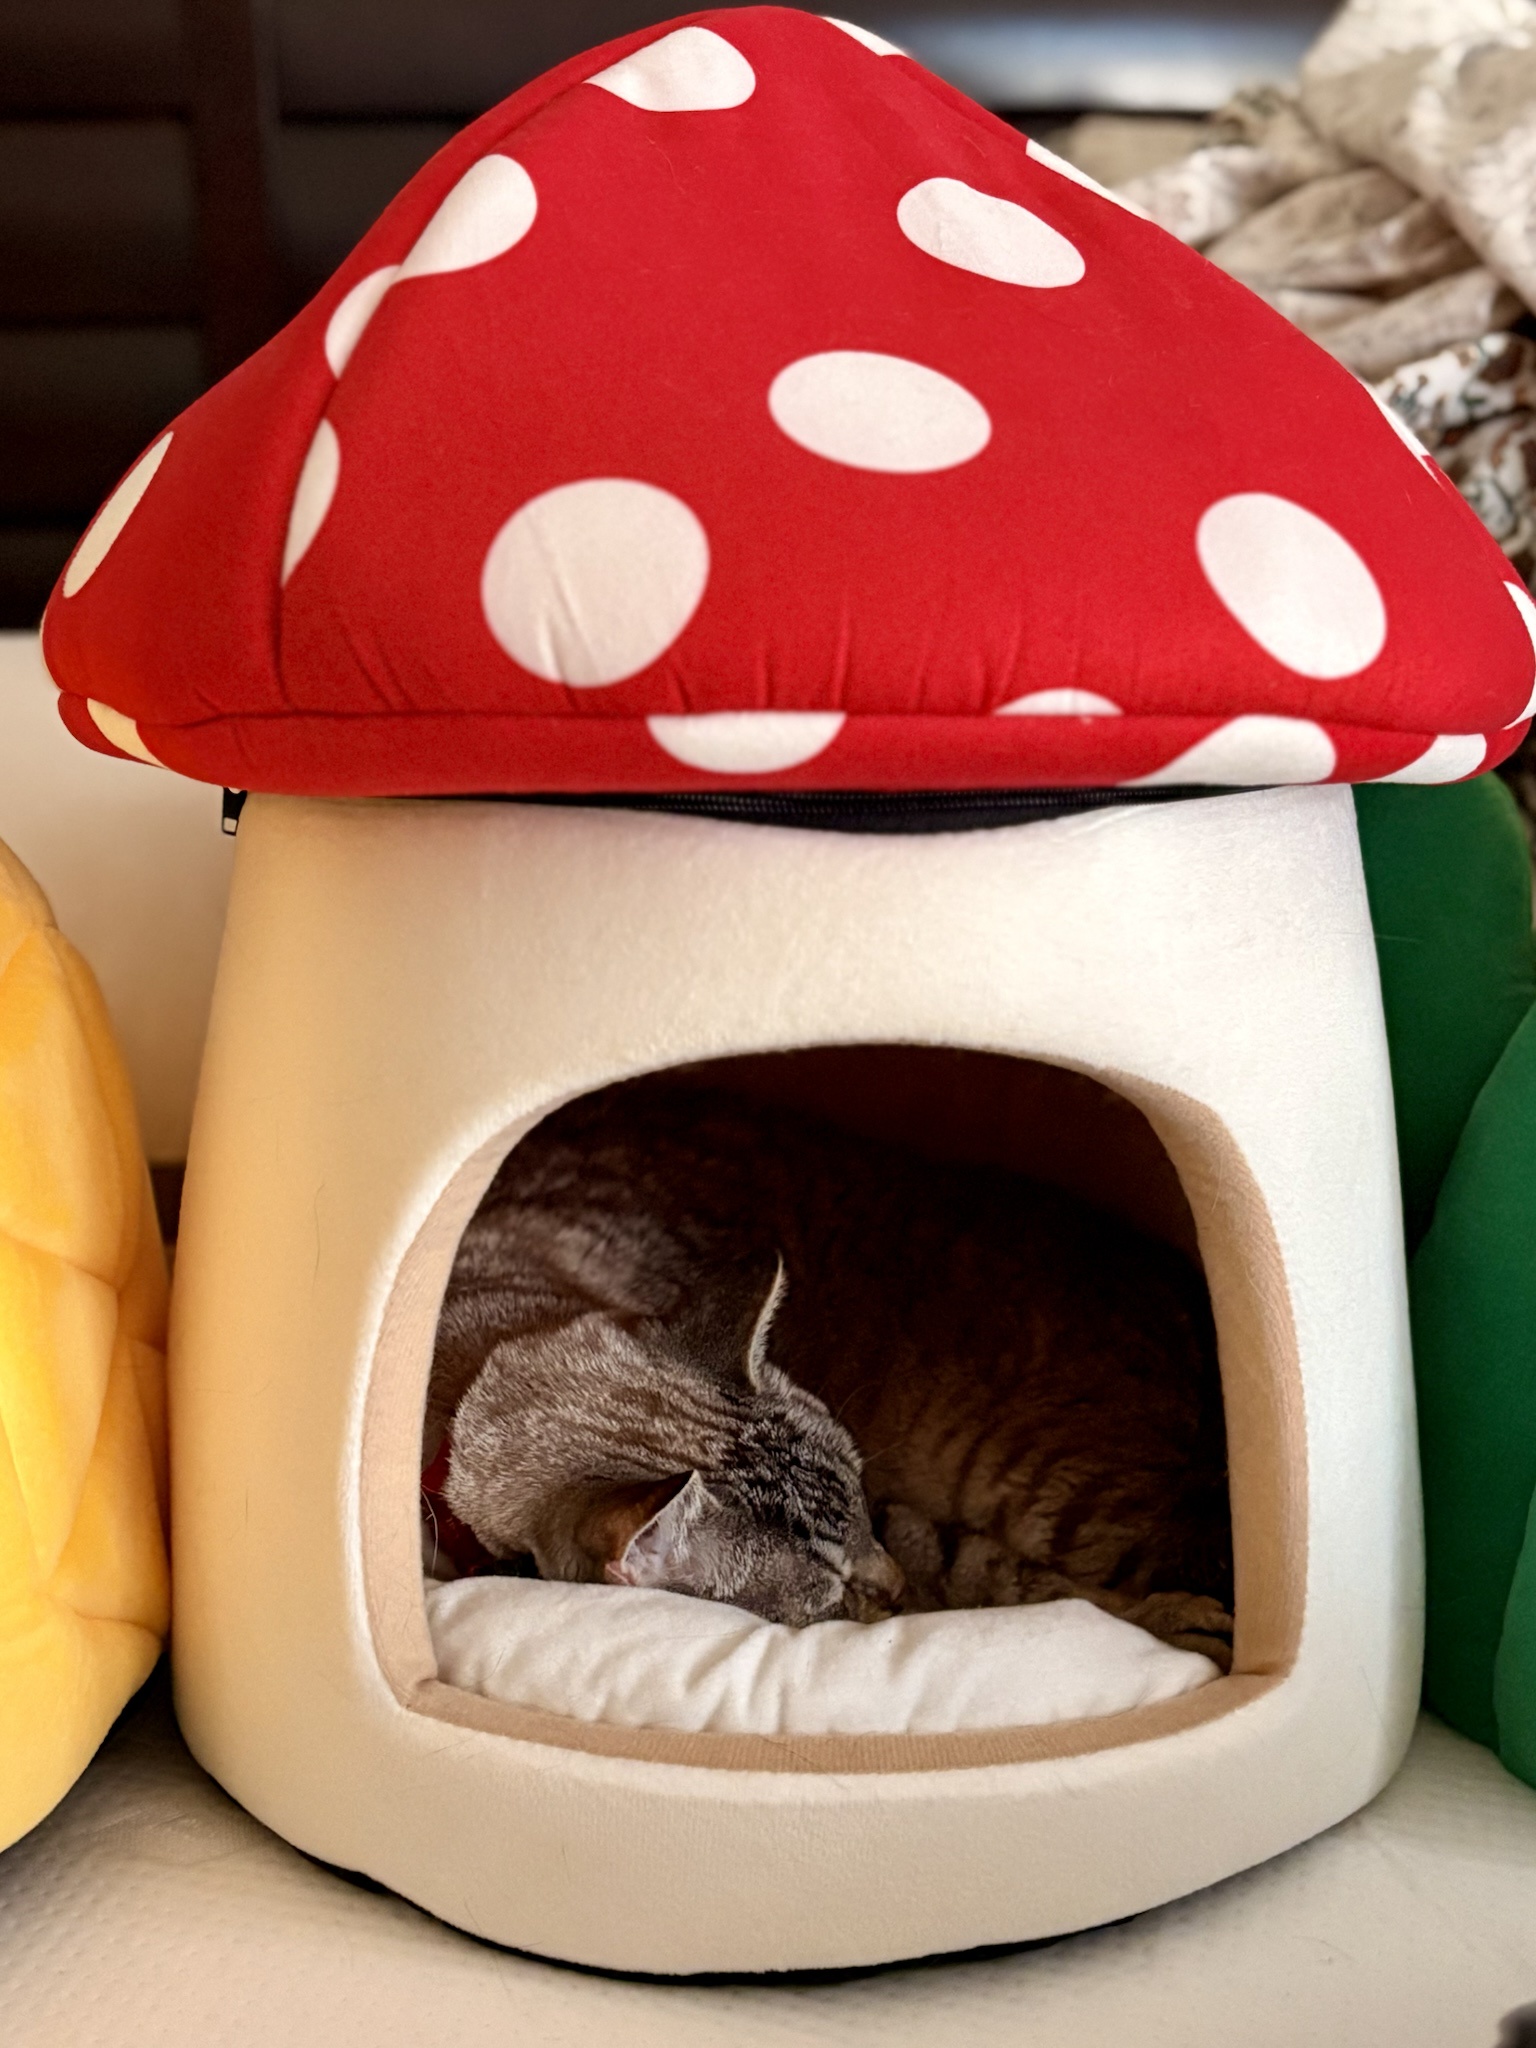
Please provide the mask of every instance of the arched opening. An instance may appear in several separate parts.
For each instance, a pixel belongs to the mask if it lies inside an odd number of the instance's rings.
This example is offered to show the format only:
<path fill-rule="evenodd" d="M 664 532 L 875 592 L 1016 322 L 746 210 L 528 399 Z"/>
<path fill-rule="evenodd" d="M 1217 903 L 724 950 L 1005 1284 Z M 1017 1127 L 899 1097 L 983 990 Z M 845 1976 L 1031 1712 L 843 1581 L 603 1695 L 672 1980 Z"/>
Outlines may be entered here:
<path fill-rule="evenodd" d="M 1231 1674 L 1176 1698 L 1036 1725 L 1023 1718 L 980 1730 L 772 1735 L 615 1723 L 494 1698 L 442 1681 L 425 1618 L 412 1504 L 447 1418 L 424 1401 L 438 1309 L 464 1228 L 503 1158 L 538 1118 L 484 1146 L 450 1181 L 402 1268 L 379 1341 L 365 1427 L 361 1530 L 369 1609 L 381 1663 L 399 1698 L 420 1712 L 565 1746 L 740 1768 L 884 1770 L 1079 1753 L 1201 1722 L 1270 1686 L 1289 1667 L 1299 1636 L 1305 1573 L 1305 1476 L 1299 1381 L 1283 1271 L 1263 1200 L 1229 1132 L 1198 1102 L 1129 1077 L 1088 1074 L 1058 1064 L 955 1047 L 872 1044 L 751 1053 L 675 1071 L 750 1103 L 776 1103 L 932 1162 L 1008 1170 L 1062 1191 L 1151 1239 L 1202 1274 L 1215 1323 L 1229 1464 L 1236 1625 Z"/>

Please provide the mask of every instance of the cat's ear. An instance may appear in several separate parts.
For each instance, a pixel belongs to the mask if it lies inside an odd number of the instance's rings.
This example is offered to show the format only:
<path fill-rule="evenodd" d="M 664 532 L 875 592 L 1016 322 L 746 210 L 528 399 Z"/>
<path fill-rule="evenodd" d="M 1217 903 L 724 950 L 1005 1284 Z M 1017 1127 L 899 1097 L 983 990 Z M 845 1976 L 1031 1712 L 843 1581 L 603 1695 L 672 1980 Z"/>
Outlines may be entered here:
<path fill-rule="evenodd" d="M 754 1390 L 760 1386 L 763 1367 L 767 1361 L 767 1348 L 771 1327 L 787 1289 L 787 1277 L 784 1259 L 781 1252 L 777 1257 L 776 1268 L 769 1290 L 758 1312 L 749 1340 L 746 1359 L 746 1370 L 748 1379 Z"/>
<path fill-rule="evenodd" d="M 717 1504 L 698 1472 L 693 1472 L 681 1489 L 636 1530 L 617 1556 L 610 1558 L 603 1573 L 607 1583 L 630 1586 L 667 1587 L 675 1582 L 688 1558 L 692 1532 L 706 1509 Z"/>
<path fill-rule="evenodd" d="M 660 1480 L 608 1484 L 590 1493 L 580 1507 L 572 1532 L 577 1547 L 595 1568 L 595 1576 L 609 1576 L 612 1566 L 623 1556 L 633 1538 L 687 1484 L 686 1472 Z"/>

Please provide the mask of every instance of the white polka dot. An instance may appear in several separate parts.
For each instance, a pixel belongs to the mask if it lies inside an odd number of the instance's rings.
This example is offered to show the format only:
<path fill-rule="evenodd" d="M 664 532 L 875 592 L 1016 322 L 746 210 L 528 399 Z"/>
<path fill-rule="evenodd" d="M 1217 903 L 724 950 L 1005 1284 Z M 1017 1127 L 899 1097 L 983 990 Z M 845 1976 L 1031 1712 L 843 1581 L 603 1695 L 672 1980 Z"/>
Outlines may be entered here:
<path fill-rule="evenodd" d="M 1313 721 L 1273 715 L 1253 714 L 1228 721 L 1159 770 L 1132 780 L 1127 787 L 1193 784 L 1248 786 L 1313 783 L 1327 779 L 1337 764 L 1336 748 L 1327 732 Z"/>
<path fill-rule="evenodd" d="M 458 271 L 492 261 L 519 243 L 532 227 L 537 211 L 537 195 L 531 177 L 519 162 L 503 155 L 489 155 L 473 165 L 446 195 L 397 273 L 401 279 Z"/>
<path fill-rule="evenodd" d="M 136 722 L 127 716 L 96 700 L 87 698 L 87 707 L 92 720 L 104 737 L 120 751 L 159 768 L 165 766 L 150 751 L 141 739 Z"/>
<path fill-rule="evenodd" d="M 1037 288 L 1055 288 L 1077 283 L 1086 272 L 1083 258 L 1073 243 L 1026 208 L 951 178 L 931 178 L 908 189 L 897 206 L 897 221 L 908 241 L 939 261 L 1000 282 Z"/>
<path fill-rule="evenodd" d="M 901 47 L 865 28 L 837 17 L 823 16 L 823 20 L 856 40 L 877 55 L 892 55 L 903 56 L 907 54 Z"/>
<path fill-rule="evenodd" d="M 1486 743 L 1482 735 L 1443 735 L 1436 737 L 1422 754 L 1403 768 L 1371 780 L 1383 783 L 1436 784 L 1457 781 L 1476 772 L 1481 766 L 1487 750 Z"/>
<path fill-rule="evenodd" d="M 1536 605 L 1524 586 L 1510 582 L 1504 585 L 1522 620 L 1532 641 L 1533 652 L 1536 652 Z M 1536 684 L 1533 684 L 1532 694 L 1525 707 L 1517 717 L 1509 722 L 1510 727 L 1536 715 Z"/>
<path fill-rule="evenodd" d="M 976 456 L 990 439 L 991 423 L 985 408 L 963 387 L 938 371 L 901 357 L 862 351 L 833 351 L 800 358 L 776 375 L 769 393 L 769 411 L 784 434 L 814 454 L 852 467 L 890 473 L 918 473 L 949 469 Z"/>
<path fill-rule="evenodd" d="M 749 62 L 730 42 L 710 29 L 692 26 L 674 31 L 593 76 L 586 81 L 641 109 L 660 112 L 722 110 L 737 107 L 752 95 L 757 80 Z"/>
<path fill-rule="evenodd" d="M 1201 516 L 1196 535 L 1197 556 L 1211 588 L 1239 624 L 1274 659 L 1296 673 L 1315 679 L 1335 679 L 1359 672 L 1379 656 L 1388 631 L 1385 609 L 1372 573 L 1350 543 L 1323 519 L 1295 502 L 1269 493 L 1252 491 L 1220 499 Z"/>
<path fill-rule="evenodd" d="M 1122 707 L 1098 693 L 1077 688 L 1061 687 L 1032 692 L 997 707 L 996 715 L 1099 716 L 1121 715 Z"/>
<path fill-rule="evenodd" d="M 340 377 L 365 329 L 389 287 L 399 273 L 400 265 L 390 265 L 372 272 L 351 289 L 335 308 L 327 325 L 324 341 L 324 352 L 333 375 Z"/>
<path fill-rule="evenodd" d="M 1429 452 L 1396 410 L 1374 387 L 1367 385 L 1366 389 L 1379 410 L 1400 440 L 1424 463 L 1431 464 L 1433 460 Z"/>
<path fill-rule="evenodd" d="M 65 571 L 62 586 L 64 597 L 72 597 L 88 582 L 115 543 L 149 487 L 174 437 L 168 431 L 137 461 L 103 505 L 78 546 Z"/>
<path fill-rule="evenodd" d="M 535 676 L 580 688 L 611 684 L 637 673 L 659 658 L 683 632 L 703 595 L 709 572 L 709 543 L 699 519 L 681 499 L 647 482 L 602 476 L 559 486 L 528 501 L 503 525 L 487 553 L 481 579 L 481 601 L 488 627 L 503 650 Z"/>
<path fill-rule="evenodd" d="M 786 770 L 816 757 L 830 745 L 846 720 L 843 712 L 738 711 L 688 716 L 658 715 L 646 719 L 654 741 L 673 758 L 698 770 L 726 774 L 762 774 Z"/>
<path fill-rule="evenodd" d="M 315 433 L 301 470 L 292 503 L 279 580 L 285 584 L 317 535 L 331 505 L 339 479 L 340 457 L 339 441 L 330 421 L 322 419 Z"/>
<path fill-rule="evenodd" d="M 1071 163 L 1052 152 L 1032 138 L 1027 138 L 1026 147 L 1029 156 L 1054 172 L 1144 220 L 1153 221 L 1153 216 L 1139 204 L 1106 187 Z"/>

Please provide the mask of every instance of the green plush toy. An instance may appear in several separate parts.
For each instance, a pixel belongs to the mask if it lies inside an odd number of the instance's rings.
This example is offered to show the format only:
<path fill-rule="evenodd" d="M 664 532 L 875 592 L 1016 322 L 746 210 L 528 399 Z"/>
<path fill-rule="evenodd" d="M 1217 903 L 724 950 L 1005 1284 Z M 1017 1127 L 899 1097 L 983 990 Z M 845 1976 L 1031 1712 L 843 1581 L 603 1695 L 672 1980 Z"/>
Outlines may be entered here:
<path fill-rule="evenodd" d="M 1360 787 L 1355 800 L 1377 946 L 1397 1108 L 1418 1391 L 1427 1543 L 1426 1704 L 1452 1725 L 1495 1749 L 1512 1772 L 1536 1785 L 1536 973 L 1529 855 L 1518 812 L 1502 782 L 1487 776 L 1458 785 Z"/>

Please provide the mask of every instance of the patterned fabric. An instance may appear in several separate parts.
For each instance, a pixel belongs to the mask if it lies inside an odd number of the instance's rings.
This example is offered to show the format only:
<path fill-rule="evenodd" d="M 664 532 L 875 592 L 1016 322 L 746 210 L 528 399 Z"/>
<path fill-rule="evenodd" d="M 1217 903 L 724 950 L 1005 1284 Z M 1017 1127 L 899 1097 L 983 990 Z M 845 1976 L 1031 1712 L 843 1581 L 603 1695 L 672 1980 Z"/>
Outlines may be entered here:
<path fill-rule="evenodd" d="M 165 1533 L 165 1264 L 129 1089 L 95 982 L 55 925 L 41 891 L 0 845 L 0 1850 L 30 1828 L 64 1795 L 159 1654 L 170 1608 Z"/>
<path fill-rule="evenodd" d="M 1379 386 L 1379 394 L 1426 444 L 1528 586 L 1536 573 L 1536 343 L 1524 335 L 1496 331 L 1418 362 L 1405 363 Z"/>
<path fill-rule="evenodd" d="M 1352 156 L 1384 165 L 1432 202 L 1490 267 L 1529 303 L 1536 301 L 1536 215 L 1529 204 L 1536 153 L 1536 4 L 1531 0 L 1347 0 L 1302 65 L 1301 90 L 1304 109 L 1317 130 Z"/>
<path fill-rule="evenodd" d="M 1250 287 L 1351 370 L 1368 378 L 1442 467 L 1529 588 L 1536 571 L 1536 348 L 1517 328 L 1536 299 L 1536 0 L 1347 0 L 1303 64 L 1299 95 L 1274 86 L 1245 90 L 1204 123 L 1157 123 L 1126 116 L 1085 116 L 1058 140 L 1068 155 Z"/>
<path fill-rule="evenodd" d="M 1499 551 L 1426 456 L 1364 387 L 1241 285 L 875 37 L 802 12 L 751 7 L 644 31 L 558 69 L 485 116 L 425 167 L 309 309 L 158 439 L 96 518 L 49 603 L 43 642 L 68 725 L 84 742 L 234 787 L 325 794 L 939 788 L 1458 779 L 1492 765 L 1520 741 L 1532 708 L 1536 612 Z"/>

